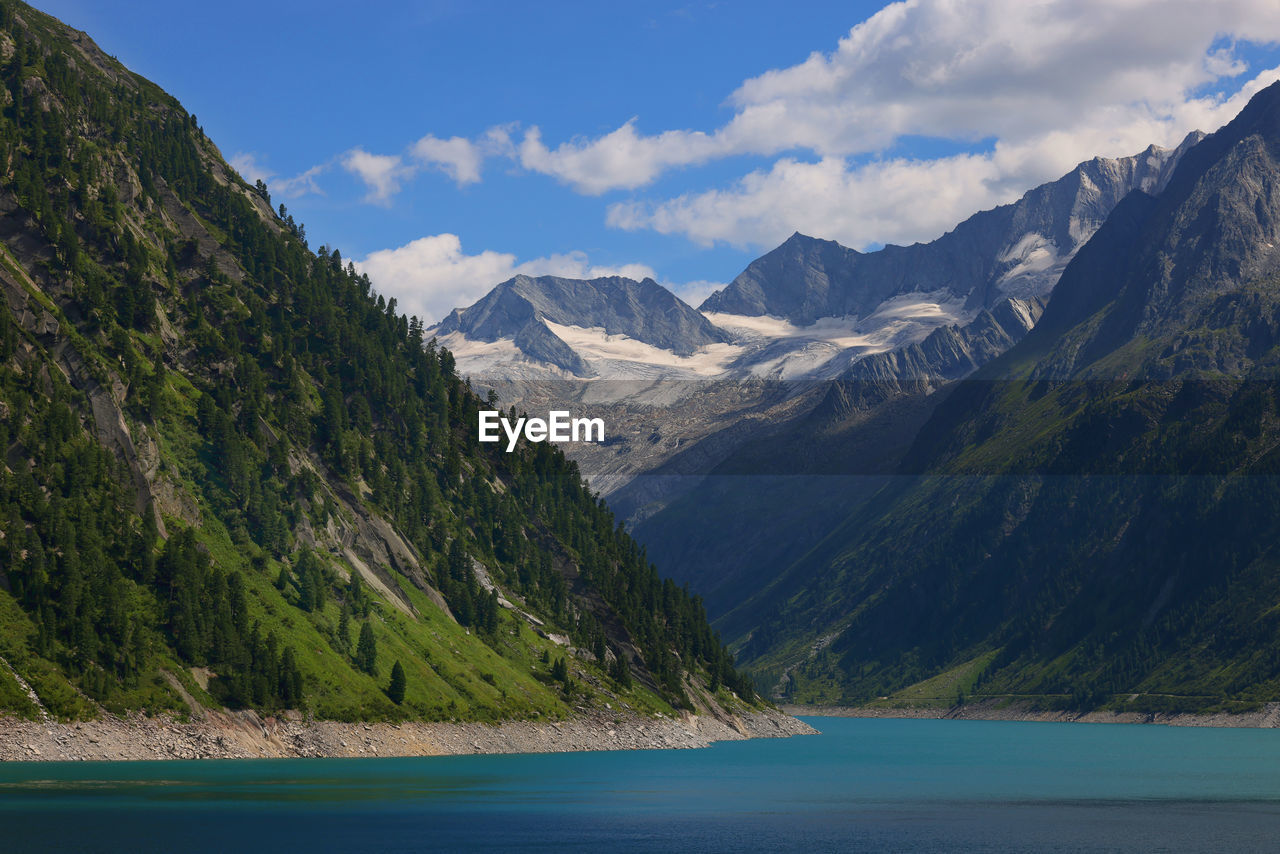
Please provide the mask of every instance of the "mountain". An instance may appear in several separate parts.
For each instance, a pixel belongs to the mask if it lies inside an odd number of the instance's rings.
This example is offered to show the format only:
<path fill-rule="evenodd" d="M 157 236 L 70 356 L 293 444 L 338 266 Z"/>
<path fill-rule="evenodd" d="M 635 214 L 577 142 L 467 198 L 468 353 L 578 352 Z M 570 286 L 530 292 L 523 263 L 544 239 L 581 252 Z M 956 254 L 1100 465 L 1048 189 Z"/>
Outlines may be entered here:
<path fill-rule="evenodd" d="M 585 280 L 520 275 L 500 284 L 473 306 L 456 309 L 429 332 L 457 354 L 461 371 L 485 382 L 571 379 L 713 381 L 725 379 L 822 380 L 838 377 L 861 359 L 918 345 L 937 329 L 967 327 L 984 311 L 1036 312 L 1070 259 L 1127 193 L 1139 188 L 1156 193 L 1164 186 L 1180 156 L 1203 135 L 1193 132 L 1175 150 L 1152 146 L 1135 156 L 1087 161 L 1056 181 L 1034 188 L 1014 203 L 976 214 L 931 243 L 886 247 L 868 254 L 798 233 L 751 264 L 725 288 L 713 294 L 696 311 L 650 278 L 640 282 L 618 277 Z"/>
<path fill-rule="evenodd" d="M 599 330 L 600 336 L 621 336 L 634 342 L 687 358 L 708 345 L 728 342 L 729 336 L 665 288 L 648 278 L 639 282 L 621 277 L 579 280 L 548 276 L 532 278 L 521 274 L 495 287 L 488 295 L 467 309 L 457 309 L 430 332 L 448 345 L 456 334 L 462 351 L 468 342 L 494 343 L 507 339 L 525 359 L 554 366 L 578 377 L 595 377 L 598 372 L 551 328 L 573 327 L 579 330 Z"/>
<path fill-rule="evenodd" d="M 1033 327 L 1043 308 L 1039 300 L 1009 299 L 981 313 L 968 325 L 939 327 L 918 343 L 858 360 L 838 378 L 813 386 L 808 392 L 811 407 L 772 429 L 742 439 L 697 482 L 670 484 L 670 475 L 685 458 L 679 454 L 656 473 L 642 474 L 612 493 L 609 500 L 619 513 L 636 519 L 631 532 L 645 545 L 651 558 L 680 584 L 687 584 L 706 601 L 710 614 L 718 617 L 736 608 L 843 521 L 852 506 L 874 493 L 895 470 L 912 440 L 951 385 L 1013 346 Z M 654 480 L 665 487 L 663 506 L 649 513 L 636 513 L 636 507 L 651 506 Z M 684 454 L 698 454 L 697 446 Z"/>
<path fill-rule="evenodd" d="M 1064 270 L 1038 324 L 1023 340 L 955 386 L 919 431 L 893 477 L 800 559 L 718 623 L 739 644 L 747 667 L 780 693 L 804 700 L 952 705 L 959 695 L 1061 708 L 1106 707 L 1144 711 L 1253 707 L 1280 697 L 1280 654 L 1274 605 L 1280 596 L 1280 516 L 1280 217 L 1280 87 L 1279 83 L 1257 94 L 1237 118 L 1187 151 L 1158 194 L 1137 190 L 1123 200 Z"/>
<path fill-rule="evenodd" d="M 459 356 L 459 370 L 515 407 L 533 412 L 562 407 L 606 421 L 609 442 L 565 447 L 666 575 L 700 593 L 715 618 L 734 610 L 842 522 L 852 506 L 882 486 L 950 386 L 1013 346 L 1035 325 L 1059 275 L 1120 200 L 1133 189 L 1162 190 L 1182 155 L 1204 135 L 1195 133 L 1173 150 L 1151 147 L 1134 157 L 1090 160 L 1009 205 L 976 214 L 931 243 L 864 253 L 798 234 L 753 263 L 726 288 L 705 301 L 700 310 L 728 339 L 681 352 L 638 341 L 639 332 L 622 332 L 611 307 L 599 307 L 596 295 L 566 307 L 562 280 L 523 280 L 527 304 L 554 306 L 555 316 L 575 320 L 555 327 L 558 355 L 543 357 L 515 340 L 518 323 L 488 324 L 509 285 L 448 319 L 435 333 Z"/>
<path fill-rule="evenodd" d="M 824 317 L 868 316 L 894 297 L 910 293 L 936 294 L 963 301 L 965 309 L 990 308 L 1005 297 L 1046 298 L 1068 261 L 1105 220 L 1116 204 L 1134 188 L 1156 194 L 1164 187 L 1181 155 L 1204 136 L 1196 131 L 1172 151 L 1153 145 L 1138 155 L 1115 159 L 1098 158 L 1082 163 L 1062 178 L 1031 190 L 1014 203 L 976 214 L 933 242 L 905 247 L 892 245 L 864 254 L 832 242 L 795 234 L 777 248 L 753 262 L 729 286 L 709 296 L 699 308 L 703 312 L 780 317 L 804 326 Z"/>
<path fill-rule="evenodd" d="M 763 324 L 813 323 L 799 332 L 838 325 L 829 314 L 862 313 L 862 337 L 822 352 L 817 342 L 799 337 L 775 340 L 760 351 L 756 365 L 776 359 L 805 403 L 763 429 L 737 432 L 731 445 L 722 430 L 610 489 L 609 499 L 664 571 L 701 594 L 715 617 L 730 612 L 844 520 L 850 506 L 882 486 L 947 388 L 1019 342 L 1036 324 L 1058 275 L 1126 193 L 1139 188 L 1162 190 L 1180 157 L 1204 135 L 1195 133 L 1173 151 L 1153 147 L 1131 158 L 1090 160 L 1057 181 L 1036 188 L 1011 205 L 979 213 L 930 244 L 861 253 L 798 234 L 751 265 L 729 287 L 705 301 L 701 310 L 718 323 L 743 323 L 747 314 L 763 311 L 789 319 L 761 318 Z M 823 365 L 817 374 L 788 373 L 807 359 Z M 710 443 L 724 450 L 707 463 L 703 446 Z M 671 420 L 682 425 L 691 421 L 680 412 Z"/>
<path fill-rule="evenodd" d="M 344 720 L 556 718 L 594 707 L 724 714 L 753 699 L 696 600 L 660 576 L 562 454 L 546 445 L 521 444 L 512 454 L 475 441 L 479 399 L 456 371 L 454 355 L 424 340 L 421 321 L 404 316 L 336 251 L 310 248 L 304 230 L 262 184 L 246 185 L 179 102 L 103 53 L 88 37 L 19 2 L 0 2 L 0 660 L 0 710 L 72 718 L 139 711 L 196 716 L 226 707 Z M 651 286 L 600 282 L 601 292 L 662 300 Z M 677 315 L 663 328 L 685 332 Z"/>

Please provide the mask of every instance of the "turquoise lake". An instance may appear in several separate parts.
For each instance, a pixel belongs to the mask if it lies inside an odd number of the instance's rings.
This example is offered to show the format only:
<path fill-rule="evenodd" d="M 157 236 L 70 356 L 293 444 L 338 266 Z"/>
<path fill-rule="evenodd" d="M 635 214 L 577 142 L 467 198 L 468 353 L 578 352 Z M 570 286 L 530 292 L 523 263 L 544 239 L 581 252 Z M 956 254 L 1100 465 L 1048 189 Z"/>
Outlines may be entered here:
<path fill-rule="evenodd" d="M 330 851 L 375 852 L 429 850 L 644 851 L 1275 851 L 1280 844 L 1280 731 L 1007 722 L 806 718 L 822 735 L 718 744 L 705 750 L 384 759 L 97 763 L 8 763 L 0 766 L 0 849 L 7 851 Z"/>

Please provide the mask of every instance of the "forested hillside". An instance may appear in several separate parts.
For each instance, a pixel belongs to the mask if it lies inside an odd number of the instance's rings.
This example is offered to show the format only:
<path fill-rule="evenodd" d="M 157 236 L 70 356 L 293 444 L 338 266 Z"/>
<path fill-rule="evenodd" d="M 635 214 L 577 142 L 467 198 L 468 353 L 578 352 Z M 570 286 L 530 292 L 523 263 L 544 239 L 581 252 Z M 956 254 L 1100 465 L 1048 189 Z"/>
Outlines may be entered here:
<path fill-rule="evenodd" d="M 642 710 L 731 706 L 751 696 L 694 598 L 662 579 L 562 455 L 543 443 L 508 453 L 474 441 L 478 399 L 454 371 L 454 361 L 335 251 L 310 247 L 305 230 L 261 185 L 249 186 L 227 166 L 196 120 L 159 88 L 129 72 L 83 35 L 20 3 L 3 2 L 0 13 L 0 451 L 0 709 L 72 717 L 140 709 L 186 713 L 191 703 L 299 711 L 328 718 L 495 718 L 561 714 L 606 701 Z"/>

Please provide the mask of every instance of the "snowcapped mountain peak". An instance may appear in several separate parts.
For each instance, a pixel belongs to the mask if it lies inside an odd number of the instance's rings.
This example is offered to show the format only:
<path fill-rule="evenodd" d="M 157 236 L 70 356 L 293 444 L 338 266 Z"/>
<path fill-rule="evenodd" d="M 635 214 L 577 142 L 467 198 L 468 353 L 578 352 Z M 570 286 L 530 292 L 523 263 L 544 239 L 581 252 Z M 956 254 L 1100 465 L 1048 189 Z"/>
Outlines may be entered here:
<path fill-rule="evenodd" d="M 797 231 L 694 309 L 649 277 L 640 281 L 615 276 L 586 280 L 520 274 L 500 284 L 473 306 L 455 310 L 431 332 L 455 353 L 460 369 L 482 380 L 541 379 L 822 379 L 840 375 L 860 360 L 920 344 L 937 329 L 964 327 L 998 306 L 1044 304 L 1071 259 L 1128 193 L 1161 193 L 1183 153 L 1204 137 L 1197 131 L 1172 150 L 1153 145 L 1133 156 L 1087 160 L 1058 180 L 1030 190 L 1016 202 L 976 214 L 932 242 L 862 252 Z"/>

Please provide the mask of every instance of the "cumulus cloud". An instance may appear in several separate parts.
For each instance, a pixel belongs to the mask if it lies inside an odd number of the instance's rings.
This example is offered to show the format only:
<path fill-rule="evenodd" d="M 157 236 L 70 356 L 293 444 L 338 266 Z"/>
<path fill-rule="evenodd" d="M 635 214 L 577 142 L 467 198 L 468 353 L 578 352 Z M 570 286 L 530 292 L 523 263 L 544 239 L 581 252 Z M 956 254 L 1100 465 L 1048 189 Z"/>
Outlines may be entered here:
<path fill-rule="evenodd" d="M 418 140 L 410 149 L 410 154 L 422 164 L 439 169 L 446 174 L 460 187 L 480 181 L 483 163 L 488 157 L 500 156 L 514 159 L 517 154 L 510 135 L 516 128 L 515 124 L 492 126 L 475 140 L 458 136 L 442 139 L 429 134 Z"/>
<path fill-rule="evenodd" d="M 428 134 L 416 142 L 412 149 L 413 156 L 425 164 L 438 168 L 449 176 L 459 186 L 478 182 L 481 177 L 481 169 L 483 155 L 476 144 L 466 138 L 455 136 L 448 139 L 440 139 Z"/>
<path fill-rule="evenodd" d="M 314 166 L 299 174 L 290 178 L 276 179 L 267 182 L 272 192 L 286 198 L 296 198 L 308 194 L 325 195 L 316 179 L 330 168 L 331 163 L 325 163 Z"/>
<path fill-rule="evenodd" d="M 555 254 L 520 263 L 514 269 L 513 274 L 522 274 L 532 276 L 552 275 L 568 278 L 590 279 L 603 277 L 618 276 L 639 280 L 656 277 L 655 271 L 649 266 L 641 263 L 632 263 L 617 265 L 599 265 L 590 263 L 587 254 L 580 250 L 574 250 L 567 253 Z"/>
<path fill-rule="evenodd" d="M 615 227 L 684 234 L 702 243 L 768 246 L 798 228 L 856 245 L 929 239 L 975 210 L 1011 200 L 1031 186 L 1055 178 L 1088 157 L 1132 155 L 1149 144 L 1175 145 L 1191 129 L 1213 130 L 1234 115 L 1252 93 L 1280 77 L 1277 68 L 1255 74 L 1229 98 L 1203 93 L 1245 73 L 1233 40 L 1270 43 L 1280 40 L 1280 5 L 1268 0 L 1225 0 L 1214 4 L 1183 0 L 1047 0 L 1030 4 L 1021 0 L 911 0 L 889 6 L 856 27 L 830 53 L 814 53 L 801 64 L 748 79 L 729 97 L 736 115 L 711 135 L 677 131 L 647 138 L 631 133 L 624 142 L 644 154 L 642 170 L 615 168 L 605 154 L 618 148 L 617 133 L 559 146 L 542 166 L 573 186 L 592 192 L 638 186 L 668 168 L 735 153 L 775 154 L 806 149 L 818 156 L 815 163 L 790 155 L 723 188 L 655 202 L 627 202 L 610 206 L 606 220 Z M 886 155 L 907 136 L 933 137 L 959 143 L 994 140 L 987 153 L 914 161 Z M 877 152 L 872 162 L 849 162 Z"/>
<path fill-rule="evenodd" d="M 526 169 L 555 177 L 581 193 L 595 195 L 619 188 L 632 189 L 645 185 L 670 167 L 704 162 L 722 154 L 724 146 L 713 137 L 698 132 L 670 131 L 656 136 L 642 137 L 636 130 L 634 118 L 615 131 L 594 141 L 574 140 L 550 149 L 542 142 L 540 128 L 528 128 L 519 147 L 520 164 Z"/>
<path fill-rule="evenodd" d="M 853 28 L 832 53 L 815 53 L 799 65 L 762 74 L 745 82 L 729 99 L 739 112 L 722 131 L 726 136 L 749 139 L 758 150 L 804 147 L 825 155 L 844 155 L 877 150 L 904 134 L 962 138 L 1028 138 L 1113 110 L 1164 113 L 1176 108 L 1199 87 L 1243 72 L 1230 47 L 1215 47 L 1224 37 L 1259 42 L 1280 40 L 1280 6 L 1269 0 L 1224 0 L 1208 4 L 1197 0 L 1046 0 L 983 0 L 960 4 L 944 0 L 911 0 L 891 5 Z"/>
<path fill-rule="evenodd" d="M 784 157 L 768 168 L 751 172 L 731 186 L 654 202 L 630 200 L 609 206 L 606 221 L 611 226 L 627 230 L 649 229 L 666 234 L 681 234 L 705 246 L 721 242 L 744 248 L 774 246 L 796 230 L 859 248 L 878 243 L 908 243 L 931 240 L 975 212 L 1013 201 L 1031 186 L 1059 177 L 1096 151 L 1120 156 L 1136 154 L 1152 143 L 1175 146 L 1190 128 L 1215 128 L 1232 118 L 1257 91 L 1280 78 L 1280 68 L 1258 74 L 1229 99 L 1190 99 L 1166 116 L 1136 117 L 1128 123 L 1052 131 L 1019 143 L 996 142 L 992 152 L 927 159 L 890 158 L 854 166 L 841 157 L 827 157 L 812 163 Z"/>
<path fill-rule="evenodd" d="M 892 161 L 850 170 L 841 158 L 828 158 L 812 163 L 783 158 L 768 169 L 750 173 L 730 189 L 686 195 L 654 205 L 633 202 L 611 205 L 606 222 L 622 229 L 652 228 L 660 233 L 681 233 L 704 245 L 723 241 L 740 247 L 774 245 L 794 231 L 837 239 L 856 246 L 872 242 L 913 242 L 918 233 L 940 233 L 972 212 L 975 197 L 991 203 L 997 171 L 989 158 L 967 155 L 931 161 Z"/>
<path fill-rule="evenodd" d="M 357 268 L 367 274 L 379 292 L 397 299 L 400 309 L 409 315 L 417 315 L 429 323 L 443 319 L 453 308 L 468 306 L 482 297 L 496 285 L 516 275 L 554 275 L 575 278 L 593 278 L 618 275 L 636 279 L 655 278 L 654 270 L 642 264 L 628 264 L 613 266 L 592 264 L 585 252 L 573 251 L 519 262 L 514 254 L 488 250 L 472 255 L 465 254 L 457 234 L 444 233 L 418 239 L 398 248 L 375 251 L 356 263 Z"/>
<path fill-rule="evenodd" d="M 343 167 L 363 181 L 369 190 L 364 201 L 387 206 L 393 197 L 401 188 L 403 181 L 411 177 L 416 170 L 412 165 L 406 164 L 399 155 L 379 155 L 370 153 L 361 148 L 355 148 L 348 152 L 342 160 Z"/>
<path fill-rule="evenodd" d="M 367 185 L 366 201 L 386 205 L 419 170 L 439 169 L 461 187 L 479 182 L 489 158 L 508 158 L 530 173 L 545 174 L 584 195 L 640 190 L 670 171 L 740 154 L 768 158 L 766 164 L 728 185 L 669 198 L 634 198 L 608 206 L 605 220 L 613 227 L 684 235 L 702 244 L 725 243 L 756 248 L 775 244 L 796 229 L 861 247 L 874 243 L 929 240 L 975 211 L 1012 200 L 1031 186 L 1056 178 L 1085 158 L 1134 154 L 1150 143 L 1173 146 L 1191 129 L 1213 130 L 1231 117 L 1261 86 L 1280 78 L 1280 69 L 1248 69 L 1237 46 L 1280 42 L 1280 3 L 1268 0 L 907 0 L 891 4 L 849 30 L 831 50 L 815 52 L 794 66 L 770 70 L 742 82 L 726 99 L 732 116 L 719 127 L 641 132 L 642 116 L 600 136 L 547 141 L 538 126 L 498 125 L 475 137 L 426 135 L 399 155 L 377 155 L 358 148 L 335 160 Z M 493 262 L 497 271 L 476 287 L 484 289 L 521 265 L 503 253 L 463 254 L 459 245 L 453 260 L 437 259 L 440 271 Z M 961 153 L 922 160 L 904 155 L 915 138 L 932 138 Z M 315 179 L 324 164 L 294 178 L 270 182 L 285 195 L 320 191 Z M 236 160 L 244 173 L 269 174 L 250 153 Z"/>

